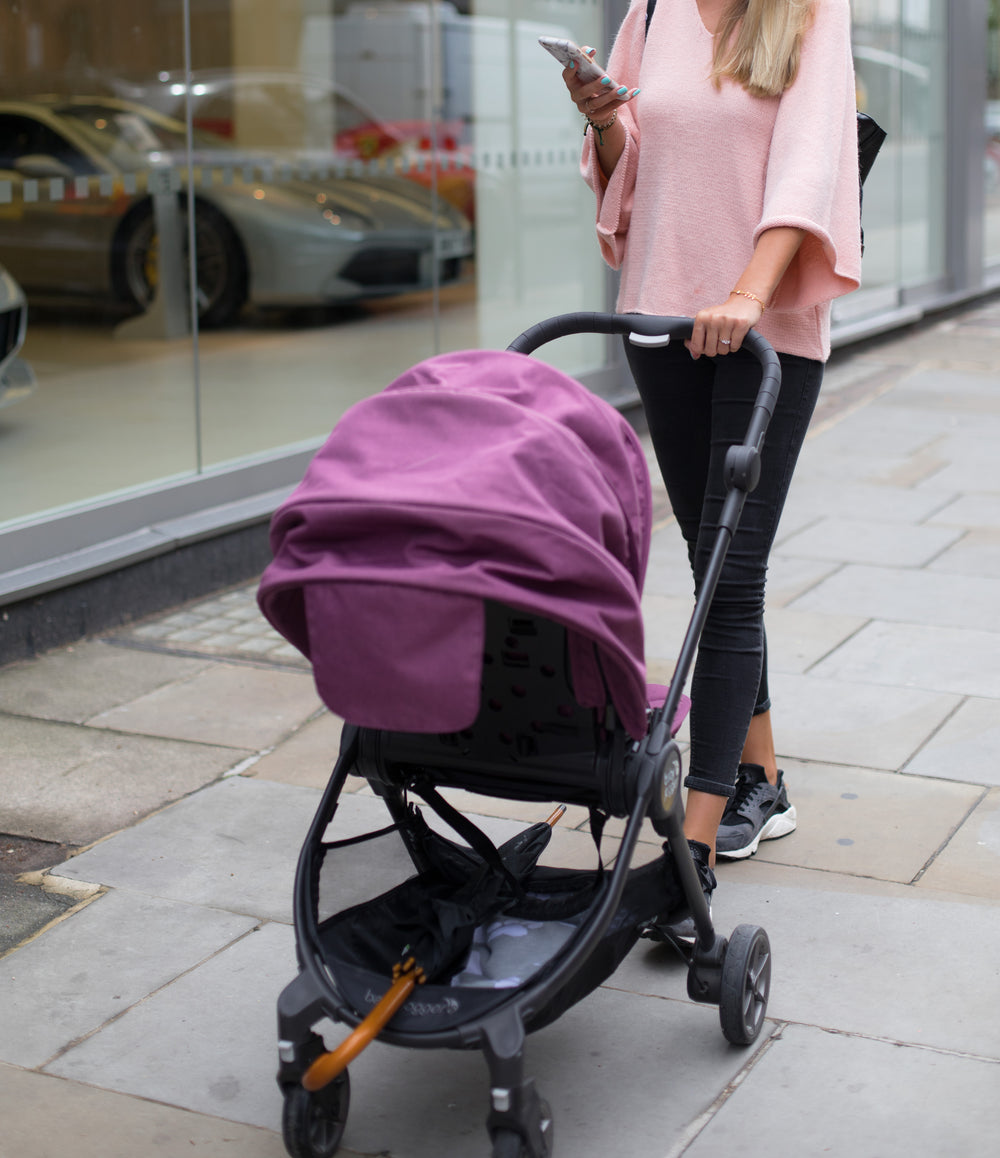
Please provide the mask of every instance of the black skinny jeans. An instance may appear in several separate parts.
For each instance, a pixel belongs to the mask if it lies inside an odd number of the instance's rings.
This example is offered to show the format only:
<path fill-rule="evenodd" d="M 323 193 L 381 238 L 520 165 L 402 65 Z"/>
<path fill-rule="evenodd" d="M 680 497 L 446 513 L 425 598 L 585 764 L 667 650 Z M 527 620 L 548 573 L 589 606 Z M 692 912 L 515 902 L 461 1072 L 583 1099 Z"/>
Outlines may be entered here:
<path fill-rule="evenodd" d="M 824 370 L 823 363 L 794 355 L 781 355 L 782 383 L 778 403 L 764 443 L 760 484 L 747 498 L 702 634 L 692 677 L 691 758 L 685 786 L 716 795 L 732 796 L 740 758 L 752 716 L 770 710 L 763 615 L 767 563 L 792 475 L 818 396 Z M 626 353 L 643 405 L 659 467 L 688 551 L 696 595 L 700 592 L 725 497 L 723 462 L 728 447 L 744 439 L 760 378 L 759 362 L 745 350 L 719 358 L 693 359 L 681 342 L 661 349 L 638 348 L 625 341 Z"/>

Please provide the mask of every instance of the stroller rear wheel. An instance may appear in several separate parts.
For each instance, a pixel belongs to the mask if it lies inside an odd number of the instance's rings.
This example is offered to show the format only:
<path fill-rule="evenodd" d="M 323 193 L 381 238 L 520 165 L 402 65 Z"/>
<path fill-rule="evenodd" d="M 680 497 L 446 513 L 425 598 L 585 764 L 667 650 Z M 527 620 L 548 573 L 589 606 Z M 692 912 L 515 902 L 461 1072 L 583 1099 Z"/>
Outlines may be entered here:
<path fill-rule="evenodd" d="M 735 1045 L 749 1045 L 755 1041 L 762 1028 L 768 1000 L 771 974 L 771 950 L 766 932 L 761 927 L 744 924 L 737 926 L 729 940 L 723 964 L 719 1005 L 722 1030 L 727 1040 Z"/>
<path fill-rule="evenodd" d="M 517 1130 L 502 1128 L 494 1130 L 492 1137 L 493 1145 L 492 1158 L 553 1158 L 553 1127 L 551 1109 L 546 1101 L 541 1100 L 539 1104 L 542 1115 L 539 1145 L 543 1148 L 539 1154 L 527 1146 Z"/>
<path fill-rule="evenodd" d="M 500 1130 L 496 1134 L 493 1141 L 492 1158 L 532 1158 L 528 1150 L 524 1147 L 522 1137 L 515 1131 Z M 546 1143 L 545 1158 L 549 1158 L 552 1154 L 551 1135 L 551 1126 L 546 1135 Z"/>
<path fill-rule="evenodd" d="M 497 1132 L 493 1144 L 493 1158 L 522 1158 L 523 1151 L 521 1136 L 514 1131 L 501 1130 Z"/>
<path fill-rule="evenodd" d="M 339 1149 L 346 1123 L 350 1101 L 350 1082 L 347 1070 L 321 1090 L 311 1093 L 300 1085 L 285 1087 L 282 1127 L 284 1144 L 291 1158 L 333 1158 Z"/>

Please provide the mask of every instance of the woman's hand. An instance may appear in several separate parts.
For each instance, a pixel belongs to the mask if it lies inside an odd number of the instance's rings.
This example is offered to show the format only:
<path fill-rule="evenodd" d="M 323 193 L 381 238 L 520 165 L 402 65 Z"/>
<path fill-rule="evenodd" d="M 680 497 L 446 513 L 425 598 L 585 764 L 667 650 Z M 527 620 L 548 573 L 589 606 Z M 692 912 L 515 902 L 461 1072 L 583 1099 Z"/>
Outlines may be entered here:
<path fill-rule="evenodd" d="M 732 293 L 725 303 L 701 310 L 695 317 L 692 335 L 685 343 L 693 358 L 697 359 L 701 356 L 722 356 L 738 351 L 749 330 L 758 324 L 764 311 L 759 301 Z"/>
<path fill-rule="evenodd" d="M 725 303 L 704 309 L 696 315 L 692 336 L 685 344 L 695 359 L 701 356 L 721 356 L 738 351 L 749 329 L 757 325 L 788 267 L 797 253 L 806 235 L 804 230 L 793 227 L 773 227 L 762 232 L 756 243 L 751 260 L 735 283 L 735 287 Z"/>
<path fill-rule="evenodd" d="M 581 115 L 598 124 L 606 124 L 615 111 L 634 97 L 639 90 L 630 90 L 625 86 L 617 84 L 607 75 L 595 81 L 581 82 L 577 75 L 575 67 L 564 69 L 562 75 L 571 97 Z M 596 49 L 584 46 L 583 50 L 592 60 L 596 53 Z"/>

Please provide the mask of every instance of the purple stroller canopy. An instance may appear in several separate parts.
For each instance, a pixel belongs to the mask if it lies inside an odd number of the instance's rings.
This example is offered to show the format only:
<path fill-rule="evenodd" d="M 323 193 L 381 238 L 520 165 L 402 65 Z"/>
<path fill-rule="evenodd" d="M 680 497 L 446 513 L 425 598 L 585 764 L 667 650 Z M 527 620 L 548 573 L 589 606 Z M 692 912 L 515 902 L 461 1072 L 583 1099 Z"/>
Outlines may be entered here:
<path fill-rule="evenodd" d="M 264 572 L 258 592 L 259 606 L 272 625 L 311 660 L 318 691 L 329 708 L 355 725 L 399 731 L 448 732 L 468 727 L 478 715 L 484 632 L 484 599 L 553 619 L 569 628 L 571 670 L 576 696 L 584 707 L 602 707 L 609 694 L 628 733 L 638 739 L 645 731 L 647 698 L 640 599 L 651 535 L 651 501 L 648 468 L 637 437 L 618 412 L 567 375 L 532 357 L 501 351 L 467 351 L 437 356 L 410 369 L 379 394 L 350 408 L 313 459 L 301 483 L 275 514 L 271 526 L 273 561 Z"/>

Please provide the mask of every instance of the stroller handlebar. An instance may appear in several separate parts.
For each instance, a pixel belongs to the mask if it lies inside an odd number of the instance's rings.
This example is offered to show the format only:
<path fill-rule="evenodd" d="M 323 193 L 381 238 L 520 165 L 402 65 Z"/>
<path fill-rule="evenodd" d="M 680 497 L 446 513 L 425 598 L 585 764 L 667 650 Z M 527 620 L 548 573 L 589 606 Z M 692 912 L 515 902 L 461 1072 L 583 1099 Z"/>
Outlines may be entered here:
<path fill-rule="evenodd" d="M 694 320 L 688 317 L 598 312 L 576 312 L 551 317 L 536 324 L 521 334 L 506 348 L 510 351 L 529 355 L 547 342 L 572 334 L 593 333 L 635 335 L 638 340 L 636 344 L 656 344 L 655 339 L 683 340 L 691 336 Z M 777 354 L 767 340 L 752 329 L 743 340 L 742 348 L 748 350 L 760 363 L 762 376 L 753 417 L 743 445 L 759 449 L 776 404 L 781 378 L 781 369 Z M 643 337 L 654 341 L 643 342 Z"/>

